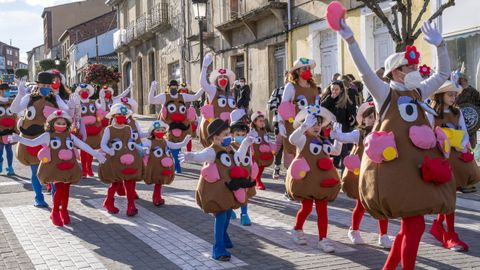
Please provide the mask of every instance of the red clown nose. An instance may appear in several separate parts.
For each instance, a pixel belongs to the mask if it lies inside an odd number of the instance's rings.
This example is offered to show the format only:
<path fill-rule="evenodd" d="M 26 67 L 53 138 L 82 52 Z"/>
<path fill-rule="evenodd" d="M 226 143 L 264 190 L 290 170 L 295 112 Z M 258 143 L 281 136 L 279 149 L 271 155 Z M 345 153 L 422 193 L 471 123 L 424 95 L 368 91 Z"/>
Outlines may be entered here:
<path fill-rule="evenodd" d="M 332 160 L 329 158 L 325 158 L 327 157 L 323 158 L 322 158 L 317 161 L 317 165 L 319 169 L 327 171 L 332 169 L 334 166 Z"/>
<path fill-rule="evenodd" d="M 230 177 L 233 178 L 237 179 L 240 178 L 248 178 L 249 174 L 247 170 L 244 168 L 237 166 L 235 166 L 231 168 L 230 173 Z"/>
<path fill-rule="evenodd" d="M 186 116 L 184 114 L 178 113 L 172 113 L 170 116 L 171 119 L 175 122 L 183 122 L 185 120 Z"/>

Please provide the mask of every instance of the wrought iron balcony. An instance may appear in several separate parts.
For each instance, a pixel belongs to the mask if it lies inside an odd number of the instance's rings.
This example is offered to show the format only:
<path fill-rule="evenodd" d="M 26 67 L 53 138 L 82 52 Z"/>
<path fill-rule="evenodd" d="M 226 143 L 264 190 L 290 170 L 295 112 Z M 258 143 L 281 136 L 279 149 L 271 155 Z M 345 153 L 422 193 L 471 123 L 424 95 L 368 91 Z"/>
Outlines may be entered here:
<path fill-rule="evenodd" d="M 147 29 L 147 23 L 149 15 L 145 13 L 136 19 L 135 30 L 135 35 L 137 38 L 140 37 L 146 33 Z"/>
<path fill-rule="evenodd" d="M 128 44 L 132 42 L 134 40 L 135 36 L 135 26 L 134 22 L 132 22 L 125 28 L 126 34 L 126 43 Z"/>
<path fill-rule="evenodd" d="M 155 32 L 158 31 L 160 32 L 165 30 L 169 28 L 170 27 L 169 12 L 169 7 L 168 2 L 164 2 L 156 5 L 150 10 L 150 20 L 147 21 L 147 28 L 151 31 Z"/>

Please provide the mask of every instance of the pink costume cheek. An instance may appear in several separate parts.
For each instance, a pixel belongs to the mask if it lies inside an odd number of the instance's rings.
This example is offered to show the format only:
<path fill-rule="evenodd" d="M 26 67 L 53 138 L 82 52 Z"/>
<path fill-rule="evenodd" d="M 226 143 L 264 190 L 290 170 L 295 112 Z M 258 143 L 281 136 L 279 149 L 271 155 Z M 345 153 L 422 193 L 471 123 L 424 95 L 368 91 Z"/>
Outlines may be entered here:
<path fill-rule="evenodd" d="M 386 132 L 383 131 L 379 132 L 372 132 L 368 135 L 366 137 L 364 141 L 365 151 L 366 155 L 375 163 L 381 163 L 384 161 L 389 161 L 393 160 L 398 157 L 398 151 L 396 146 L 395 139 L 393 132 Z"/>
<path fill-rule="evenodd" d="M 278 109 L 278 111 L 283 120 L 288 122 L 293 123 L 296 114 L 295 111 L 295 105 L 289 102 L 285 102 L 287 101 L 281 103 Z"/>
<path fill-rule="evenodd" d="M 445 158 L 449 158 L 449 157 L 451 150 L 451 146 L 449 141 L 443 129 L 437 126 L 435 129 L 436 138 L 438 145 L 439 150 L 441 151 Z"/>
<path fill-rule="evenodd" d="M 356 155 L 349 155 L 344 158 L 343 163 L 348 170 L 356 175 L 359 175 L 359 171 L 361 162 L 359 155 L 355 154 Z"/>
<path fill-rule="evenodd" d="M 193 121 L 196 120 L 197 117 L 195 109 L 193 106 L 190 106 L 187 110 L 187 117 L 189 121 Z"/>
<path fill-rule="evenodd" d="M 432 148 L 435 147 L 436 143 L 436 139 L 435 134 L 430 126 L 424 125 L 420 125 L 422 126 L 411 126 L 409 130 L 409 137 L 413 144 L 417 147 L 421 149 L 427 150 Z"/>
<path fill-rule="evenodd" d="M 41 162 L 46 163 L 50 162 L 51 160 L 51 152 L 50 148 L 46 145 L 41 145 L 43 146 L 41 150 L 38 152 L 37 157 Z"/>
<path fill-rule="evenodd" d="M 298 159 L 293 160 L 293 161 L 290 166 L 290 170 L 292 177 L 294 180 L 298 180 L 303 179 L 310 170 L 310 168 L 306 160 L 303 157 Z"/>
<path fill-rule="evenodd" d="M 165 106 L 162 106 L 161 113 L 161 117 L 162 119 L 166 119 L 167 117 L 167 110 Z"/>
<path fill-rule="evenodd" d="M 105 111 L 101 109 L 97 109 L 97 113 L 96 114 L 97 118 L 101 120 L 104 119 L 107 113 L 106 111 L 105 113 Z"/>
<path fill-rule="evenodd" d="M 259 168 L 257 163 L 252 161 L 251 176 L 254 180 L 256 178 L 259 172 Z"/>
<path fill-rule="evenodd" d="M 204 106 L 200 108 L 200 112 L 203 118 L 208 121 L 210 122 L 213 121 L 214 117 L 214 106 L 210 104 L 206 105 L 204 105 Z"/>
<path fill-rule="evenodd" d="M 214 183 L 220 179 L 218 168 L 215 163 L 207 163 L 201 170 L 201 176 L 209 183 Z"/>

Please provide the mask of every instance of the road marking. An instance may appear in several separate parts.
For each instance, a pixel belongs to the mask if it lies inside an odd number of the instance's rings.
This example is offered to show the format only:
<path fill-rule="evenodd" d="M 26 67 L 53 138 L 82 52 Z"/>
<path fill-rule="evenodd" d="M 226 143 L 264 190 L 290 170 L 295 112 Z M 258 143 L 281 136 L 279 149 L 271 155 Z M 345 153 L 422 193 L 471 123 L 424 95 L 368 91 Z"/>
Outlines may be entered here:
<path fill-rule="evenodd" d="M 76 268 L 89 269 L 107 269 L 91 251 L 83 246 L 81 240 L 72 234 L 73 229 L 68 227 L 58 228 L 52 225 L 49 219 L 49 213 L 41 210 L 32 206 L 17 206 L 2 208 L 1 210 L 6 218 L 21 245 L 32 262 L 36 269 L 72 269 Z"/>
<path fill-rule="evenodd" d="M 8 186 L 18 185 L 22 184 L 14 181 L 3 181 L 5 182 L 0 182 L 0 186 Z"/>
<path fill-rule="evenodd" d="M 132 218 L 125 215 L 127 201 L 123 198 L 116 198 L 116 205 L 120 210 L 119 214 L 113 215 L 104 210 L 102 206 L 104 199 L 91 199 L 86 202 L 100 211 L 115 223 L 119 225 L 162 255 L 182 269 L 189 269 L 201 267 L 211 269 L 224 269 L 244 266 L 248 265 L 232 255 L 230 262 L 220 262 L 211 258 L 212 244 L 187 231 L 141 206 L 137 205 L 139 214 Z"/>
<path fill-rule="evenodd" d="M 248 212 L 254 226 L 242 226 L 238 221 L 230 223 L 260 237 L 264 238 L 278 245 L 288 249 L 294 251 L 306 254 L 325 254 L 317 248 L 318 240 L 318 232 L 312 231 L 305 228 L 305 233 L 307 237 L 307 246 L 302 246 L 296 245 L 293 241 L 290 233 L 293 225 L 282 222 L 275 219 L 249 207 Z M 193 192 L 178 192 L 169 194 L 169 196 L 178 199 L 180 203 L 191 207 L 198 208 L 195 201 Z M 337 253 L 343 253 L 357 251 L 355 249 L 336 241 L 332 241 Z"/>

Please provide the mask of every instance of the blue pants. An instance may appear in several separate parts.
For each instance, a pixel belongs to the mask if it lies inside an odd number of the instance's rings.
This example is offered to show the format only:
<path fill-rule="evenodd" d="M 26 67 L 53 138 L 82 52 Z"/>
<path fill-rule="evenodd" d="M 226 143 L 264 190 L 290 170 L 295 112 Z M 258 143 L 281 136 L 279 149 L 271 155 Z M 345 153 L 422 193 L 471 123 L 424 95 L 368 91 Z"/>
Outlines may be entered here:
<path fill-rule="evenodd" d="M 176 173 L 181 173 L 182 171 L 181 165 L 178 157 L 181 150 L 182 149 L 171 149 L 171 152 L 174 160 L 175 170 Z"/>
<path fill-rule="evenodd" d="M 42 193 L 42 187 L 37 176 L 37 173 L 39 165 L 37 164 L 35 165 L 31 165 L 31 167 L 32 177 L 31 175 L 32 186 L 34 190 L 35 194 L 35 201 L 34 205 L 37 206 L 47 206 L 49 205 L 45 202 L 44 197 Z"/>
<path fill-rule="evenodd" d="M 241 206 L 241 214 L 248 214 L 248 207 L 246 203 L 244 206 Z"/>
<path fill-rule="evenodd" d="M 230 221 L 232 211 L 231 209 L 226 211 L 215 214 L 214 229 L 214 244 L 212 254 L 212 258 L 218 259 L 222 256 L 231 256 L 231 254 L 226 249 L 234 247 L 231 241 L 227 232 Z"/>
<path fill-rule="evenodd" d="M 7 164 L 8 168 L 12 168 L 13 158 L 12 144 L 4 144 L 0 143 L 0 163 L 1 161 L 0 167 L 3 167 L 3 156 L 4 148 L 5 148 L 7 160 Z"/>

